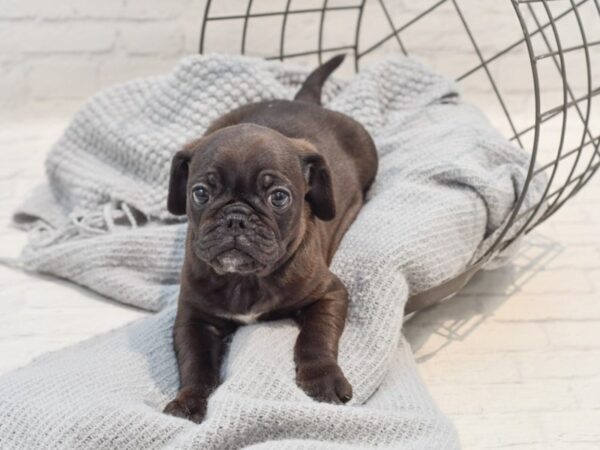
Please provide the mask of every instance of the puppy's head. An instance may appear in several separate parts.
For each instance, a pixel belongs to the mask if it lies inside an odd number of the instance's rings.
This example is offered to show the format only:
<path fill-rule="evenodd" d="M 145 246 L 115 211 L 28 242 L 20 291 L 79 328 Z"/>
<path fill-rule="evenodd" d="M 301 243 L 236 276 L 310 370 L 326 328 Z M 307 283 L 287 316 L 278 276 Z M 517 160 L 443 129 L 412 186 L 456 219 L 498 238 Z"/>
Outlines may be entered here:
<path fill-rule="evenodd" d="M 288 138 L 269 128 L 251 124 L 241 124 L 221 129 L 192 143 L 175 155 L 172 162 L 168 198 L 168 210 L 175 215 L 188 215 L 191 248 L 193 256 L 203 261 L 219 274 L 229 273 L 267 275 L 296 250 L 304 236 L 307 221 L 314 216 L 322 220 L 332 220 L 335 215 L 335 206 L 329 169 L 323 157 L 306 141 Z"/>

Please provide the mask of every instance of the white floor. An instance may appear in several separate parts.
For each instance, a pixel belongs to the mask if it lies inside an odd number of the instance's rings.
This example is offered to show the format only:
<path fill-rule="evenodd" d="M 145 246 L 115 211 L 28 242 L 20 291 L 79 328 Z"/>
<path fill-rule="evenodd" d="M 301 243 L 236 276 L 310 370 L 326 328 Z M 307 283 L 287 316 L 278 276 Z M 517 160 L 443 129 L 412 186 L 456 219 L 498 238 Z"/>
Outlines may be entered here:
<path fill-rule="evenodd" d="M 414 317 L 406 326 L 406 334 L 413 347 L 424 378 L 441 409 L 451 417 L 457 426 L 465 448 L 537 448 L 600 449 L 600 180 L 600 175 L 558 214 L 529 236 L 519 257 L 511 266 L 496 271 L 479 274 L 463 293 L 446 303 Z M 122 325 L 146 314 L 118 304 L 60 280 L 22 273 L 0 265 L 0 373 L 22 366 L 40 354 L 55 350 Z M 34 186 L 43 179 L 43 158 L 49 147 L 66 123 L 66 119 L 5 123 L 0 132 L 0 257 L 17 256 L 26 236 L 9 226 L 10 214 Z"/>

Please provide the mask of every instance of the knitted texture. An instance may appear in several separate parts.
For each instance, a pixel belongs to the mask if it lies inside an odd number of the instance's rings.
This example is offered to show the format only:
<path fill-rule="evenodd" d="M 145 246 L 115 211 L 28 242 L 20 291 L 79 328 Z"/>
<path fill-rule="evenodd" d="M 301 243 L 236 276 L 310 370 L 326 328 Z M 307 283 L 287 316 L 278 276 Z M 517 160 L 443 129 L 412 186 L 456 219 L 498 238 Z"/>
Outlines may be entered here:
<path fill-rule="evenodd" d="M 379 152 L 380 170 L 363 209 L 345 236 L 331 266 L 349 290 L 351 302 L 347 324 L 340 343 L 339 363 L 355 391 L 350 405 L 330 405 L 313 401 L 296 386 L 292 349 L 299 330 L 290 320 L 244 326 L 234 335 L 222 371 L 223 383 L 210 398 L 206 419 L 201 425 L 161 414 L 162 407 L 175 396 L 179 384 L 171 337 L 186 225 L 165 211 L 170 158 L 183 144 L 200 135 L 212 120 L 237 106 L 256 100 L 293 97 L 308 72 L 278 63 L 240 57 L 213 55 L 187 57 L 167 76 L 128 82 L 97 94 L 82 108 L 50 153 L 47 162 L 48 184 L 37 190 L 16 215 L 17 222 L 30 226 L 32 237 L 22 256 L 26 267 L 74 281 L 121 302 L 162 312 L 124 328 L 47 356 L 0 379 L 0 447 L 5 448 L 252 448 L 256 449 L 457 448 L 458 442 L 453 426 L 437 410 L 420 380 L 409 347 L 401 334 L 404 305 L 409 295 L 434 286 L 458 273 L 485 251 L 506 221 L 527 175 L 529 156 L 500 137 L 476 109 L 460 103 L 454 84 L 410 59 L 396 57 L 376 63 L 347 83 L 331 81 L 325 85 L 325 104 L 362 122 L 372 135 Z M 543 179 L 530 185 L 525 208 L 540 198 Z"/>

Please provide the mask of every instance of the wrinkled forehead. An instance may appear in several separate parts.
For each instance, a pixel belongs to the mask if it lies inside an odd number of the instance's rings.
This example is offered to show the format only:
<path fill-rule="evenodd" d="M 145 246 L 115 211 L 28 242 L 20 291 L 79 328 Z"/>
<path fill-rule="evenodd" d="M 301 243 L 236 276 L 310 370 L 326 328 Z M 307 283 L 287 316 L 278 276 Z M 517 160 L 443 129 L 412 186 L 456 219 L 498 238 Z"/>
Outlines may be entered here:
<path fill-rule="evenodd" d="M 190 179 L 203 176 L 209 173 L 216 173 L 223 182 L 229 184 L 244 181 L 250 183 L 254 182 L 261 174 L 270 173 L 281 176 L 293 184 L 300 182 L 302 178 L 299 152 L 291 140 L 269 129 L 254 125 L 238 125 L 220 130 L 203 139 L 193 153 L 190 169 Z"/>

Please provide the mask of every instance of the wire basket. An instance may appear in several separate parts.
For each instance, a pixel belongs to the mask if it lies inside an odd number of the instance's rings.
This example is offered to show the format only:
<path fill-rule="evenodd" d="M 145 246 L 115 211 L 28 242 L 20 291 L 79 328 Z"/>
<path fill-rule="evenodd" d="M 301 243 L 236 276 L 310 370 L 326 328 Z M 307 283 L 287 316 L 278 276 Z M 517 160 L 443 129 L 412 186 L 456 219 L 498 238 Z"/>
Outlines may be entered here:
<path fill-rule="evenodd" d="M 505 226 L 487 253 L 458 276 L 409 299 L 406 310 L 412 312 L 452 296 L 493 256 L 552 215 L 583 187 L 600 167 L 600 115 L 598 111 L 600 88 L 600 0 L 510 0 L 491 2 L 476 0 L 422 0 L 418 2 L 405 0 L 305 0 L 299 1 L 207 0 L 200 38 L 200 52 L 217 51 L 256 55 L 271 59 L 294 59 L 313 65 L 336 53 L 344 52 L 353 57 L 355 71 L 367 60 L 398 51 L 416 57 L 460 82 L 465 97 L 480 107 L 505 136 L 532 155 L 526 180 Z M 538 204 L 524 209 L 523 202 L 532 179 L 547 175 L 547 185 Z M 515 234 L 507 232 L 516 223 L 522 223 Z M 482 21 L 481 17 L 494 17 L 493 23 Z"/>

